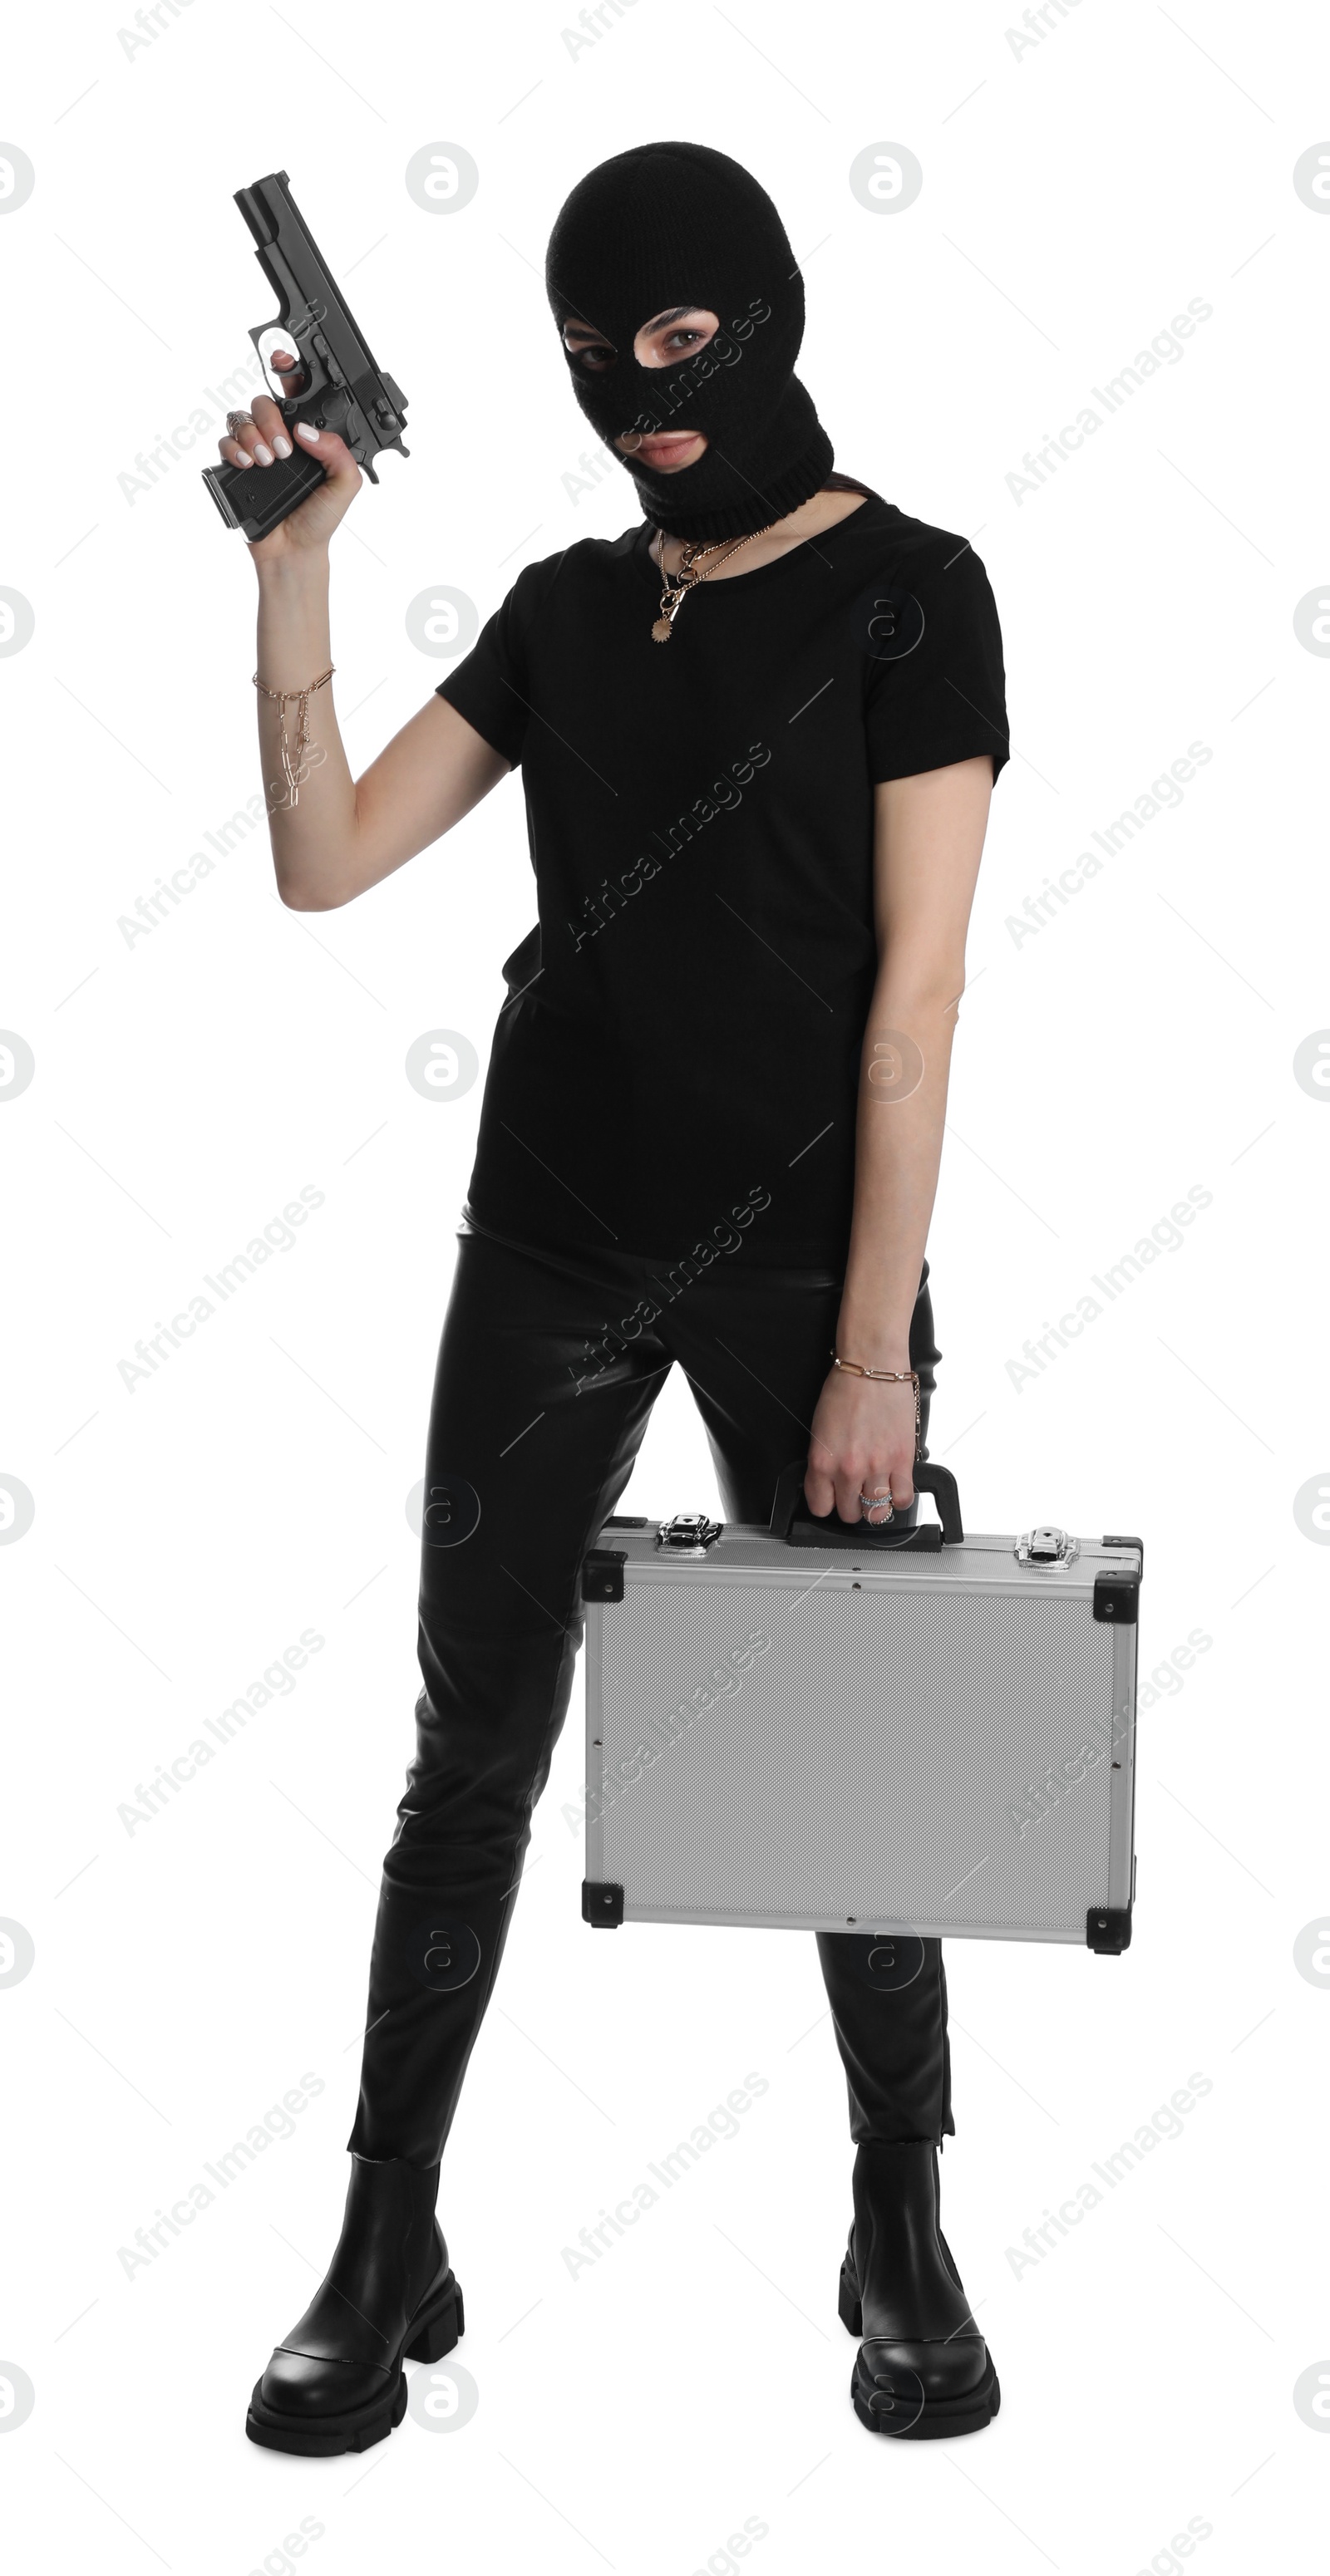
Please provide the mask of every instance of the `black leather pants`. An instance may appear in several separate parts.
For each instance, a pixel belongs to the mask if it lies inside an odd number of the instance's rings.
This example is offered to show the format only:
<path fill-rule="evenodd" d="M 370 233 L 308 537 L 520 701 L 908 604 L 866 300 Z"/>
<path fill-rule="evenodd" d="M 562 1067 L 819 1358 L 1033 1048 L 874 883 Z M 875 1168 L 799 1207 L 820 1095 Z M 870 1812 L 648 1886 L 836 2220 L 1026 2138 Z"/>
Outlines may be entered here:
<path fill-rule="evenodd" d="M 780 1467 L 806 1455 L 812 1415 L 830 1363 L 842 1282 L 827 1271 L 746 1268 L 747 1240 L 693 1277 L 613 1251 L 565 1268 L 464 1224 L 439 1355 L 428 1443 L 420 1600 L 417 1747 L 384 1870 L 373 1949 L 360 2096 L 349 2146 L 363 2156 L 432 2165 L 440 2158 L 503 1950 L 538 1799 L 568 1706 L 583 1621 L 581 1561 L 625 1489 L 654 1400 L 674 1360 L 683 1368 L 706 1427 L 727 1520 L 768 1524 Z M 852 2139 L 897 2142 L 952 2134 L 945 1980 L 939 1942 L 818 1933 L 818 1949 L 848 2084 Z M 920 1374 L 923 1450 L 937 1354 L 925 1261 L 910 1333 L 911 1364 Z M 781 1976 L 789 1937 L 771 1937 L 768 1972 Z"/>

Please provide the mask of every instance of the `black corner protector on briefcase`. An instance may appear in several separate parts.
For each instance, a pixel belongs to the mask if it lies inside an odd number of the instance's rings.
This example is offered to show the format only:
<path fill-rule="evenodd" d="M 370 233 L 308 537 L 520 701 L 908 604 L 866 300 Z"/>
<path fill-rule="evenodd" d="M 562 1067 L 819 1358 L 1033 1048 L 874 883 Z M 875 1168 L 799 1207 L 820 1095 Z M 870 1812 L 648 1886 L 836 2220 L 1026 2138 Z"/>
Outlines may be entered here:
<path fill-rule="evenodd" d="M 1090 1949 L 1099 1955 L 1119 1955 L 1129 1947 L 1131 1936 L 1131 1909 L 1127 1908 L 1092 1908 L 1087 1912 L 1086 1943 Z"/>
<path fill-rule="evenodd" d="M 627 1550 L 592 1548 L 583 1561 L 581 1580 L 581 1596 L 584 1601 L 620 1603 L 624 1597 L 624 1568 L 627 1561 Z"/>
<path fill-rule="evenodd" d="M 1096 1575 L 1093 1590 L 1093 1619 L 1098 1622 L 1111 1621 L 1119 1625 L 1136 1625 L 1138 1620 L 1140 1577 L 1136 1572 L 1101 1572 Z"/>
<path fill-rule="evenodd" d="M 592 1925 L 616 1928 L 622 1925 L 624 1918 L 624 1888 L 616 1883 L 583 1880 L 582 1886 L 582 1919 Z"/>
<path fill-rule="evenodd" d="M 942 1547 L 963 1544 L 964 1533 L 958 1489 L 954 1475 L 938 1463 L 916 1461 L 911 1472 L 917 1493 L 932 1493 L 939 1513 L 939 1523 L 901 1525 L 899 1515 L 895 1525 L 844 1521 L 835 1510 L 821 1519 L 809 1512 L 802 1490 L 808 1462 L 803 1459 L 790 1462 L 778 1477 L 770 1524 L 771 1534 L 792 1546 L 870 1549 L 876 1552 L 937 1553 Z"/>

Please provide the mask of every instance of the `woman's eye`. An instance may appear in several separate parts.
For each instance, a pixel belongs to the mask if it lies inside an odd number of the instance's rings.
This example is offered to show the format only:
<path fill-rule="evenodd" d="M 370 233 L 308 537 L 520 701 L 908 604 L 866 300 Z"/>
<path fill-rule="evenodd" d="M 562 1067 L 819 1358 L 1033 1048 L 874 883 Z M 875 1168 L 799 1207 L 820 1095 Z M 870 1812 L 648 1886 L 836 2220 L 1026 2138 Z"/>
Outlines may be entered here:
<path fill-rule="evenodd" d="M 614 352 L 606 347 L 589 347 L 573 353 L 575 365 L 585 372 L 604 372 L 614 364 Z"/>

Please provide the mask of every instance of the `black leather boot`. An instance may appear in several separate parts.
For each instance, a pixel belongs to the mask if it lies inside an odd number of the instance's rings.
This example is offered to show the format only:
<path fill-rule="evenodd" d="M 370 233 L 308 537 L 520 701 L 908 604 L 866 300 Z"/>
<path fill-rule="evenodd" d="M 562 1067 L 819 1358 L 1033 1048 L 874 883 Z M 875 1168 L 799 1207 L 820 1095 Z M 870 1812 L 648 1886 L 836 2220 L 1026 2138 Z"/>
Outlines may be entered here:
<path fill-rule="evenodd" d="M 855 2412 L 868 2429 L 903 2439 L 939 2438 L 983 2429 L 997 2412 L 1001 2401 L 997 2377 L 938 2222 L 940 2190 L 936 2146 L 928 2140 L 895 2144 L 864 2142 L 857 2148 L 853 2180 L 854 2220 L 840 2281 L 839 2314 L 848 2331 L 863 2338 L 850 2385 Z"/>
<path fill-rule="evenodd" d="M 440 2166 L 424 2169 L 399 2160 L 377 2162 L 354 2154 L 342 2232 L 327 2276 L 302 2318 L 276 2350 L 254 2390 L 245 2427 L 250 2439 L 263 2446 L 312 2456 L 362 2450 L 386 2436 L 403 2419 L 408 2393 L 402 2358 L 433 2362 L 453 2348 L 464 2328 L 463 2301 L 434 2212 Z"/>

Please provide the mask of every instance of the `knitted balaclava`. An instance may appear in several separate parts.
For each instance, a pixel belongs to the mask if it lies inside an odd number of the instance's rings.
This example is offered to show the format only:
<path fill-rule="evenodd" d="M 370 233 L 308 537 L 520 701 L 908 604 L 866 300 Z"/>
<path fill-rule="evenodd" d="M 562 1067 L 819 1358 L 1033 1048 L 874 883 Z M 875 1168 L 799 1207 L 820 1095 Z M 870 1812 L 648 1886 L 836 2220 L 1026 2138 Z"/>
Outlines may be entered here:
<path fill-rule="evenodd" d="M 556 219 L 546 255 L 546 287 L 557 325 L 574 318 L 602 334 L 615 353 L 614 365 L 592 376 L 567 354 L 577 401 L 601 438 L 627 466 L 647 518 L 671 534 L 707 542 L 750 533 L 798 506 L 822 486 L 833 462 L 832 444 L 793 369 L 805 326 L 802 280 L 776 206 L 750 172 L 711 147 L 670 140 L 639 146 L 597 165 L 575 186 Z M 705 348 L 662 368 L 641 366 L 634 354 L 635 335 L 659 313 L 689 303 L 714 312 L 721 327 Z M 709 444 L 693 465 L 662 473 L 613 448 L 617 435 L 688 428 L 704 433 Z"/>

